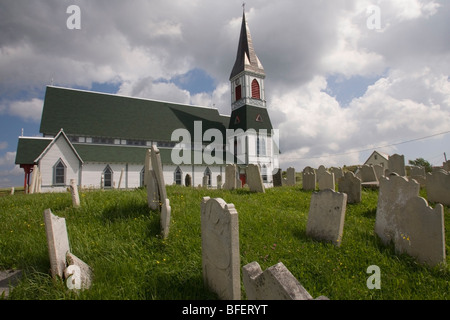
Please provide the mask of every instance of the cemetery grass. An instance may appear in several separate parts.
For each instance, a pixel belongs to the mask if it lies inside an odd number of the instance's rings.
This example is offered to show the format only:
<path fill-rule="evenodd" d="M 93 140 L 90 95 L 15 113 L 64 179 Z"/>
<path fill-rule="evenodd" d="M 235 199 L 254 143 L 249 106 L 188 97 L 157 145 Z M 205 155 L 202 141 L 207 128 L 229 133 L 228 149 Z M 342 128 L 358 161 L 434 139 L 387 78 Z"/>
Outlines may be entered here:
<path fill-rule="evenodd" d="M 392 246 L 384 246 L 374 233 L 375 218 L 378 194 L 377 190 L 363 189 L 361 204 L 348 204 L 341 247 L 311 239 L 305 233 L 311 193 L 302 190 L 300 186 L 267 189 L 265 194 L 252 193 L 245 189 L 231 191 L 198 189 L 175 186 L 167 186 L 172 212 L 170 232 L 167 240 L 160 237 L 159 212 L 148 210 L 145 190 L 80 192 L 81 208 L 73 208 L 70 193 L 25 195 L 21 194 L 0 196 L 0 269 L 22 269 L 23 276 L 10 295 L 10 299 L 114 300 L 118 299 L 145 300 L 217 300 L 217 296 L 203 286 L 201 258 L 200 204 L 202 197 L 221 198 L 235 205 L 239 215 L 239 227 L 241 267 L 256 260 L 263 270 L 281 261 L 314 298 L 323 295 L 333 300 L 374 300 L 450 299 L 450 260 L 447 256 L 447 265 L 432 268 L 416 263 L 414 259 L 404 254 L 397 256 Z M 78 292 L 69 291 L 61 279 L 52 279 L 42 211 L 49 207 L 55 215 L 66 218 L 71 252 L 90 265 L 94 271 L 94 280 L 91 289 Z M 376 264 L 381 270 L 381 289 L 368 289 L 367 281 L 370 276 L 366 268 Z M 450 209 L 445 206 L 446 251 L 450 253 Z M 242 283 L 242 299 L 246 298 Z M 421 195 L 425 197 L 425 191 L 421 189 Z"/>

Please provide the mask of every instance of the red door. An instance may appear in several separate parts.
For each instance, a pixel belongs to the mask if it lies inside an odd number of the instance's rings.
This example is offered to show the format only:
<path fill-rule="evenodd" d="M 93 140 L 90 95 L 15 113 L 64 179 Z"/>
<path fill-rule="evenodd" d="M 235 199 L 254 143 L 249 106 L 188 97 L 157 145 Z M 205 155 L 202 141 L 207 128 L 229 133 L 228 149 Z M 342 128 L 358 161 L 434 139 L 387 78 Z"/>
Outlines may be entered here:
<path fill-rule="evenodd" d="M 239 177 L 242 183 L 242 185 L 243 187 L 246 183 L 246 175 L 244 174 L 240 174 L 240 177 Z"/>

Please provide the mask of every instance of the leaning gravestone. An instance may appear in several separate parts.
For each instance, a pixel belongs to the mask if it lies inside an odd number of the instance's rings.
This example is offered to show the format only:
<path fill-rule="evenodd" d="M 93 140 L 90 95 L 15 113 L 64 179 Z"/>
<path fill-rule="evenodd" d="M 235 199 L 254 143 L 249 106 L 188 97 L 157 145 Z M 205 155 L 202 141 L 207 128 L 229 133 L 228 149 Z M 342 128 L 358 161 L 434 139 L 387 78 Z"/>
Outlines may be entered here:
<path fill-rule="evenodd" d="M 427 174 L 426 182 L 427 198 L 429 202 L 436 202 L 440 203 L 444 205 L 450 206 L 450 173 L 444 170 L 438 170 Z"/>
<path fill-rule="evenodd" d="M 233 204 L 227 204 L 222 198 L 212 199 L 208 197 L 203 197 L 201 205 L 201 228 L 202 250 L 202 265 L 204 284 L 211 290 L 217 294 L 220 299 L 227 300 L 239 300 L 241 296 L 240 277 L 239 229 L 238 218 L 238 214 Z"/>
<path fill-rule="evenodd" d="M 75 179 L 71 179 L 70 182 L 70 191 L 71 189 L 73 207 L 77 208 L 80 207 L 80 200 L 78 191 L 78 187 L 76 184 Z"/>
<path fill-rule="evenodd" d="M 433 266 L 446 263 L 445 242 L 444 211 L 442 204 L 437 204 L 434 209 L 428 206 L 427 201 L 423 198 L 418 196 L 409 199 L 405 206 L 404 210 L 400 213 L 396 232 L 394 242 L 396 252 L 402 253 L 404 252 L 416 258 L 420 262 Z"/>
<path fill-rule="evenodd" d="M 379 193 L 377 206 L 375 226 L 375 232 L 380 238 L 384 244 L 388 244 L 390 241 L 394 240 L 395 234 L 398 224 L 399 217 L 405 209 L 406 204 L 410 199 L 419 195 L 420 185 L 414 180 L 409 180 L 406 178 L 393 174 L 388 177 L 382 177 L 380 181 Z"/>
<path fill-rule="evenodd" d="M 44 220 L 48 246 L 51 270 L 52 277 L 58 277 L 63 278 L 64 269 L 66 268 L 66 254 L 70 251 L 69 242 L 66 225 L 65 218 L 58 217 L 52 214 L 51 209 L 46 209 L 44 212 Z"/>
<path fill-rule="evenodd" d="M 378 182 L 378 179 L 376 175 L 374 167 L 371 165 L 364 165 L 360 168 L 361 172 L 361 182 Z"/>
<path fill-rule="evenodd" d="M 336 246 L 340 246 L 342 241 L 343 232 L 347 199 L 347 195 L 344 193 L 339 193 L 329 189 L 327 189 L 322 191 L 313 193 L 311 199 L 307 223 L 306 232 L 307 235 L 316 239 L 330 241 Z"/>
<path fill-rule="evenodd" d="M 67 252 L 66 259 L 68 266 L 64 271 L 64 275 L 66 279 L 66 283 L 70 281 L 75 289 L 89 289 L 92 283 L 93 279 L 93 272 L 90 266 L 70 252 Z M 75 273 L 76 274 L 71 270 L 75 269 Z M 77 278 L 78 279 L 72 279 L 71 277 Z M 74 266 L 77 268 L 70 268 Z"/>
<path fill-rule="evenodd" d="M 171 208 L 169 199 L 166 198 L 165 201 L 162 206 L 161 211 L 160 217 L 161 233 L 163 239 L 167 238 L 169 234 L 170 223 L 171 215 Z"/>
<path fill-rule="evenodd" d="M 349 171 L 344 174 L 344 176 L 338 180 L 338 188 L 339 192 L 347 194 L 347 203 L 361 203 L 361 191 L 362 187 L 361 180 L 352 172 Z"/>
<path fill-rule="evenodd" d="M 244 286 L 248 301 L 249 300 L 312 300 L 314 299 L 285 266 L 281 261 L 279 263 L 269 268 L 263 272 L 259 264 L 255 261 L 246 265 L 242 269 Z M 319 297 L 320 300 L 326 300 L 326 297 Z"/>
<path fill-rule="evenodd" d="M 250 189 L 250 191 L 262 193 L 265 193 L 265 189 L 260 171 L 260 169 L 258 165 L 253 164 L 249 164 L 246 170 L 247 183 Z"/>
<path fill-rule="evenodd" d="M 282 171 L 279 167 L 274 175 L 273 173 L 273 186 L 276 187 L 281 187 L 282 185 Z"/>

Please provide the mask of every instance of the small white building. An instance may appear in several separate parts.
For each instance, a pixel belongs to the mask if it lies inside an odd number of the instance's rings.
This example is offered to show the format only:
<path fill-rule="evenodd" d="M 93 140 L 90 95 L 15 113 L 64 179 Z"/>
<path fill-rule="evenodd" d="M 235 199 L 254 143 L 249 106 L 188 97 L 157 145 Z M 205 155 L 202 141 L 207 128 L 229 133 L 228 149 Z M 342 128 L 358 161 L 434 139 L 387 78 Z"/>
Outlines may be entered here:
<path fill-rule="evenodd" d="M 278 167 L 278 147 L 275 142 L 272 125 L 266 108 L 264 79 L 265 73 L 262 65 L 255 53 L 244 12 L 236 60 L 230 76 L 231 92 L 231 116 L 219 114 L 217 109 L 79 90 L 50 86 L 46 90 L 40 128 L 43 138 L 19 137 L 15 162 L 25 171 L 24 186 L 29 185 L 33 167 L 37 166 L 41 174 L 41 191 L 48 192 L 66 190 L 73 178 L 79 187 L 90 188 L 134 188 L 143 186 L 144 163 L 146 150 L 154 144 L 160 149 L 165 183 L 184 185 L 188 179 L 193 186 L 202 185 L 204 175 L 208 177 L 208 186 L 217 187 L 217 177 L 221 175 L 224 184 L 226 163 L 238 163 L 239 177 L 244 185 L 246 181 L 245 167 L 249 164 L 259 164 L 265 187 L 273 187 L 272 174 Z M 211 133 L 216 138 L 212 144 Z M 176 133 L 184 133 L 185 139 Z"/>
<path fill-rule="evenodd" d="M 382 165 L 385 169 L 389 169 L 389 155 L 378 151 L 374 151 L 369 157 L 364 164 L 365 165 L 374 165 L 372 166 L 378 165 Z"/>

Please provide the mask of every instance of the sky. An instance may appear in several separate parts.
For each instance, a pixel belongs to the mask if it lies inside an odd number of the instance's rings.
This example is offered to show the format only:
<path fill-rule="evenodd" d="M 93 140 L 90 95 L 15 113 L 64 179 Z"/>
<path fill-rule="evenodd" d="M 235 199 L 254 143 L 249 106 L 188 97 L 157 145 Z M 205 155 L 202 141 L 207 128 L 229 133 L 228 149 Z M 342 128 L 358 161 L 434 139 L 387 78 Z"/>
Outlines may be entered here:
<path fill-rule="evenodd" d="M 245 10 L 255 50 L 266 71 L 265 90 L 268 111 L 274 128 L 280 131 L 280 164 L 284 170 L 291 166 L 300 171 L 307 166 L 338 166 L 362 164 L 374 150 L 390 154 L 404 154 L 405 161 L 422 158 L 437 166 L 442 165 L 445 153 L 450 157 L 450 43 L 448 33 L 450 29 L 450 1 L 442 0 L 246 0 Z M 14 164 L 18 138 L 22 133 L 26 136 L 41 136 L 39 129 L 46 86 L 51 85 L 217 108 L 221 114 L 229 115 L 231 111 L 230 75 L 236 55 L 242 16 L 242 1 L 196 0 L 191 1 L 173 0 L 18 0 L 12 1 L 0 0 L 0 188 L 23 185 L 23 170 Z M 73 4 L 79 8 L 79 12 L 71 10 Z"/>

